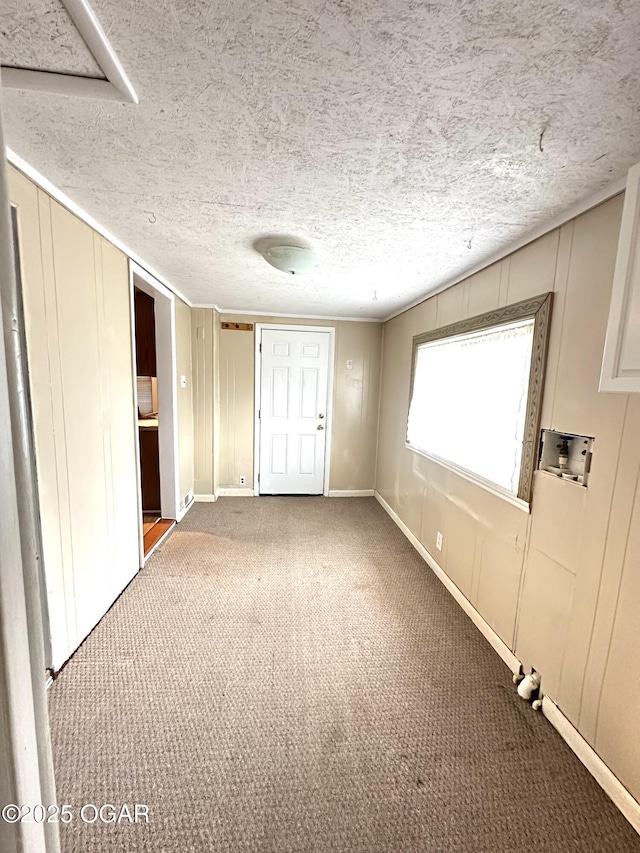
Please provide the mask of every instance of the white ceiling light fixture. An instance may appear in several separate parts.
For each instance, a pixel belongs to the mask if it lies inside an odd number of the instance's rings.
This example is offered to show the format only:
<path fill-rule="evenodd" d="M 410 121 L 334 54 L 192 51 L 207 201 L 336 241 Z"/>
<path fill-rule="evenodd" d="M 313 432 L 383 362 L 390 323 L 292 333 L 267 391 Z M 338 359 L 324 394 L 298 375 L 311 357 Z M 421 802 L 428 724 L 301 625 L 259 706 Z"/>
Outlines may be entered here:
<path fill-rule="evenodd" d="M 291 245 L 275 245 L 261 250 L 261 254 L 267 262 L 277 269 L 284 272 L 297 275 L 307 273 L 313 269 L 317 264 L 317 258 L 313 248 Z"/>

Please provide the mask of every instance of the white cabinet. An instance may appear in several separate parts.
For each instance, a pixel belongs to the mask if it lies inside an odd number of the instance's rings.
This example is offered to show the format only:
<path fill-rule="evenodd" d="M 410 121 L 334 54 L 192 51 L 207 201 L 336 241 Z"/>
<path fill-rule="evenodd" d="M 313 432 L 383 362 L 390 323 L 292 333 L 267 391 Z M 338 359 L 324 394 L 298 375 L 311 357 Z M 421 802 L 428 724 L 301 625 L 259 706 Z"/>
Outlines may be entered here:
<path fill-rule="evenodd" d="M 640 393 L 640 163 L 629 169 L 618 248 L 600 384 L 599 389 L 606 392 Z"/>

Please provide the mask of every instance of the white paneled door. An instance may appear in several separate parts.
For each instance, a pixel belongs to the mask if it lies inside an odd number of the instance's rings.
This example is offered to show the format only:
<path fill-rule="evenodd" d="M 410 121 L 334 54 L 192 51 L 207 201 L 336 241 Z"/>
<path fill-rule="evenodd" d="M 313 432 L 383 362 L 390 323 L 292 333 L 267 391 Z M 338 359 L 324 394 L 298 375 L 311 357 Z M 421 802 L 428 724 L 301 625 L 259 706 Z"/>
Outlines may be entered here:
<path fill-rule="evenodd" d="M 322 494 L 324 485 L 325 451 L 327 428 L 327 411 L 330 332 L 314 331 L 312 326 L 308 331 L 281 329 L 261 329 L 261 382 L 259 402 L 259 494 Z"/>

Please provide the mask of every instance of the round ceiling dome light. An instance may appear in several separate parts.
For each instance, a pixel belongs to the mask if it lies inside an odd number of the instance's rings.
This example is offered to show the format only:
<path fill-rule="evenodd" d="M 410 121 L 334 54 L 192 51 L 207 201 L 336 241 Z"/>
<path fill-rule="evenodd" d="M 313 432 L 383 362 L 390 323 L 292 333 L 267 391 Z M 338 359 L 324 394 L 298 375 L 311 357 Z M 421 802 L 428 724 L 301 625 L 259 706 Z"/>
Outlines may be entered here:
<path fill-rule="evenodd" d="M 291 274 L 297 275 L 306 273 L 313 269 L 317 264 L 317 256 L 312 248 L 290 245 L 275 245 L 262 250 L 261 253 L 265 260 L 278 270 Z"/>

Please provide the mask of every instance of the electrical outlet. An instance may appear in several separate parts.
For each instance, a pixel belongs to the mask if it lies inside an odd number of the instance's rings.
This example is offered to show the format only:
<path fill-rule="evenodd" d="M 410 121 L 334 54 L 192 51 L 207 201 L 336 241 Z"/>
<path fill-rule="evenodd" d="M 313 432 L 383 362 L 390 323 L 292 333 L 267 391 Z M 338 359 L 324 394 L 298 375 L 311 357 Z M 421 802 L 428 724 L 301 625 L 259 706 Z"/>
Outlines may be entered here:
<path fill-rule="evenodd" d="M 346 365 L 347 363 L 347 369 L 351 370 L 352 368 L 353 370 L 353 361 L 352 359 L 348 359 Z"/>
<path fill-rule="evenodd" d="M 438 530 L 436 537 L 436 545 L 437 549 L 441 551 L 442 549 L 443 541 L 443 537 L 442 533 Z"/>
<path fill-rule="evenodd" d="M 239 482 L 241 486 L 247 485 L 246 484 L 246 477 L 245 475 L 241 475 L 239 478 Z"/>

